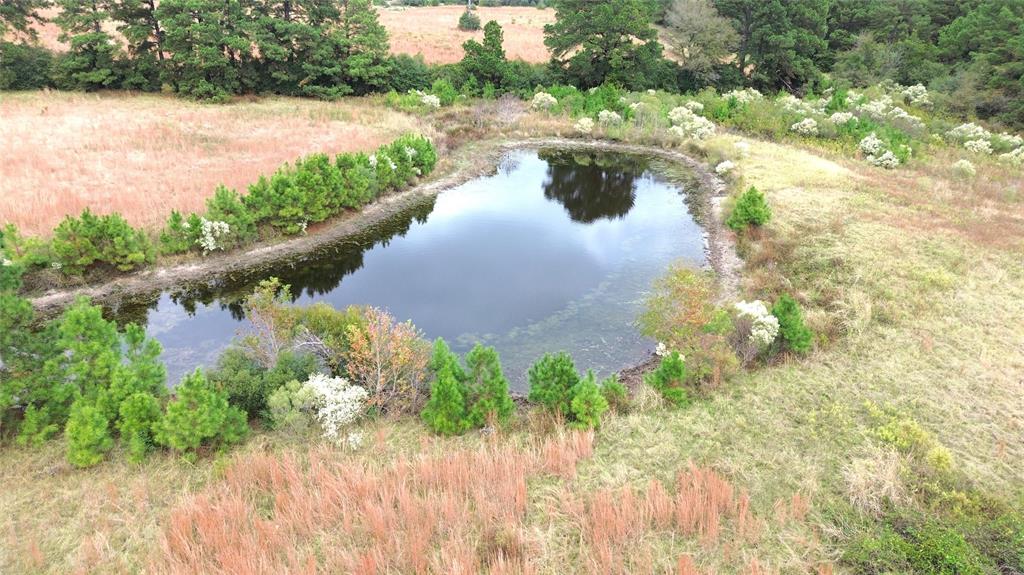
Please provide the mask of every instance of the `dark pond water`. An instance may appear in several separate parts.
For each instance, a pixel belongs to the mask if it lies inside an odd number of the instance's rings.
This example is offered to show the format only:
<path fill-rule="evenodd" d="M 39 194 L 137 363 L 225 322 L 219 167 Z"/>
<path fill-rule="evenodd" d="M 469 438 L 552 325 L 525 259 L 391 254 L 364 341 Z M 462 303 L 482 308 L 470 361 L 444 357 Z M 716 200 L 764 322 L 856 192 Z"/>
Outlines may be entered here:
<path fill-rule="evenodd" d="M 322 300 L 340 308 L 354 303 L 384 307 L 401 320 L 410 319 L 430 338 L 445 337 L 456 351 L 465 352 L 477 341 L 497 347 L 513 387 L 523 390 L 528 366 L 546 351 L 569 351 L 580 368 L 607 374 L 636 363 L 655 345 L 639 335 L 633 326 L 647 289 L 670 262 L 681 259 L 700 267 L 705 259 L 701 230 L 688 211 L 682 186 L 668 182 L 645 158 L 597 153 L 534 150 L 509 153 L 495 173 L 444 192 L 356 236 L 322 248 L 302 258 L 223 280 L 218 285 L 162 294 L 115 311 L 120 320 L 145 322 L 151 335 L 162 343 L 172 382 L 197 365 L 209 365 L 245 324 L 239 303 L 258 281 L 275 275 L 290 284 L 299 304 Z"/>

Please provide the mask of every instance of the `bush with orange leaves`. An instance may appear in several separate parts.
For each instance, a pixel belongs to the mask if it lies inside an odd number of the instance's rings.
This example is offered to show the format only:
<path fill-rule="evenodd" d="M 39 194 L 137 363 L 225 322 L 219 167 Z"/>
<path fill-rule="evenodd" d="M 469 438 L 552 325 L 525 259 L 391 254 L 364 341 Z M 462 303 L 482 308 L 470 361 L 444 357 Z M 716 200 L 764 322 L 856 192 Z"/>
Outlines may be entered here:
<path fill-rule="evenodd" d="M 369 306 L 364 312 L 365 324 L 348 326 L 349 346 L 346 368 L 354 383 L 364 387 L 370 395 L 369 404 L 379 410 L 394 413 L 416 411 L 422 399 L 424 382 L 430 354 L 429 345 L 411 322 L 398 322 L 386 311 Z"/>

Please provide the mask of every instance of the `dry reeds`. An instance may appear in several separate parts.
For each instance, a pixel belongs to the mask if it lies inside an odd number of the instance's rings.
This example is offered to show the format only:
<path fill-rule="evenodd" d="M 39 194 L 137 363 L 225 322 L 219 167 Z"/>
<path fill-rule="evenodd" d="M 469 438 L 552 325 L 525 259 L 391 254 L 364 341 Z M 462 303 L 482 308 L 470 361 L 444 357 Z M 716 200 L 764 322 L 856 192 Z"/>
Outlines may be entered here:
<path fill-rule="evenodd" d="M 523 526 L 527 505 L 527 482 L 530 477 L 543 474 L 574 475 L 577 463 L 591 454 L 593 434 L 577 433 L 552 438 L 542 444 L 520 447 L 489 444 L 476 449 L 461 449 L 439 456 L 402 457 L 386 465 L 357 461 L 339 461 L 331 449 L 312 449 L 302 463 L 294 454 L 253 453 L 236 457 L 222 481 L 172 510 L 150 569 L 165 573 L 304 573 L 317 571 L 355 573 L 531 573 L 530 539 Z"/>

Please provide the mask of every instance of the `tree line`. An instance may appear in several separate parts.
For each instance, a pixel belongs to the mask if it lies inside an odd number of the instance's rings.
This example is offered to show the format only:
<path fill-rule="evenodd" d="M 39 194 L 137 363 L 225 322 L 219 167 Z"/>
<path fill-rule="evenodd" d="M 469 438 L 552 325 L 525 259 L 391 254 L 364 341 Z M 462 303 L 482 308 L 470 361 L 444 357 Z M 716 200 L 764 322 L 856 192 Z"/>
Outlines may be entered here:
<path fill-rule="evenodd" d="M 555 0 L 556 21 L 543 30 L 552 57 L 547 66 L 496 62 L 505 56 L 500 47 L 484 41 L 485 52 L 466 53 L 477 69 L 449 65 L 430 67 L 413 57 L 388 55 L 388 36 L 370 0 L 156 0 L 0 0 L 0 30 L 8 40 L 0 45 L 0 88 L 24 89 L 48 85 L 69 89 L 124 88 L 151 91 L 167 88 L 198 99 L 221 99 L 233 94 L 270 93 L 328 98 L 391 90 L 422 89 L 441 77 L 460 87 L 466 82 L 482 87 L 489 82 L 499 91 L 527 91 L 540 84 L 568 83 L 584 89 L 611 82 L 629 90 L 658 88 L 684 92 L 712 85 L 722 91 L 746 85 L 764 91 L 784 90 L 800 94 L 821 89 L 832 82 L 861 86 L 889 80 L 908 85 L 921 83 L 946 96 L 954 111 L 1024 126 L 1024 0 Z M 35 27 L 43 20 L 41 10 L 54 4 L 58 10 L 54 20 L 69 51 L 59 57 L 31 45 Z M 481 56 L 495 65 L 480 69 Z M 509 76 L 503 89 L 499 72 Z M 500 41 L 500 28 L 489 35 Z M 665 43 L 676 57 L 668 58 Z"/>

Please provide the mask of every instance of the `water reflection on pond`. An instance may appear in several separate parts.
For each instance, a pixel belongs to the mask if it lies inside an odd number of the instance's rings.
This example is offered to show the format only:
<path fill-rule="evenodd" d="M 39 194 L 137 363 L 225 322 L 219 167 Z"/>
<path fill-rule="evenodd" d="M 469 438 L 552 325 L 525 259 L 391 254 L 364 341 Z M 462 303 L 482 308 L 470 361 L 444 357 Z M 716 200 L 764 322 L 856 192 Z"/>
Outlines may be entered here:
<path fill-rule="evenodd" d="M 688 212 L 681 189 L 655 174 L 644 159 L 632 156 L 560 151 L 519 151 L 510 153 L 495 174 L 453 188 L 355 236 L 321 248 L 301 259 L 253 270 L 217 285 L 156 296 L 150 301 L 115 310 L 120 320 L 145 321 L 151 334 L 163 343 L 172 381 L 196 365 L 209 365 L 244 324 L 239 303 L 258 281 L 275 275 L 291 286 L 299 304 L 322 300 L 338 307 L 362 303 L 386 308 L 399 319 L 410 319 L 430 338 L 445 337 L 456 351 L 466 352 L 477 340 L 497 347 L 514 388 L 523 389 L 527 366 L 546 351 L 570 351 L 581 369 L 592 368 L 603 375 L 627 366 L 644 357 L 654 344 L 638 335 L 633 326 L 645 291 L 669 262 L 682 258 L 699 267 L 704 261 L 701 231 Z"/>

